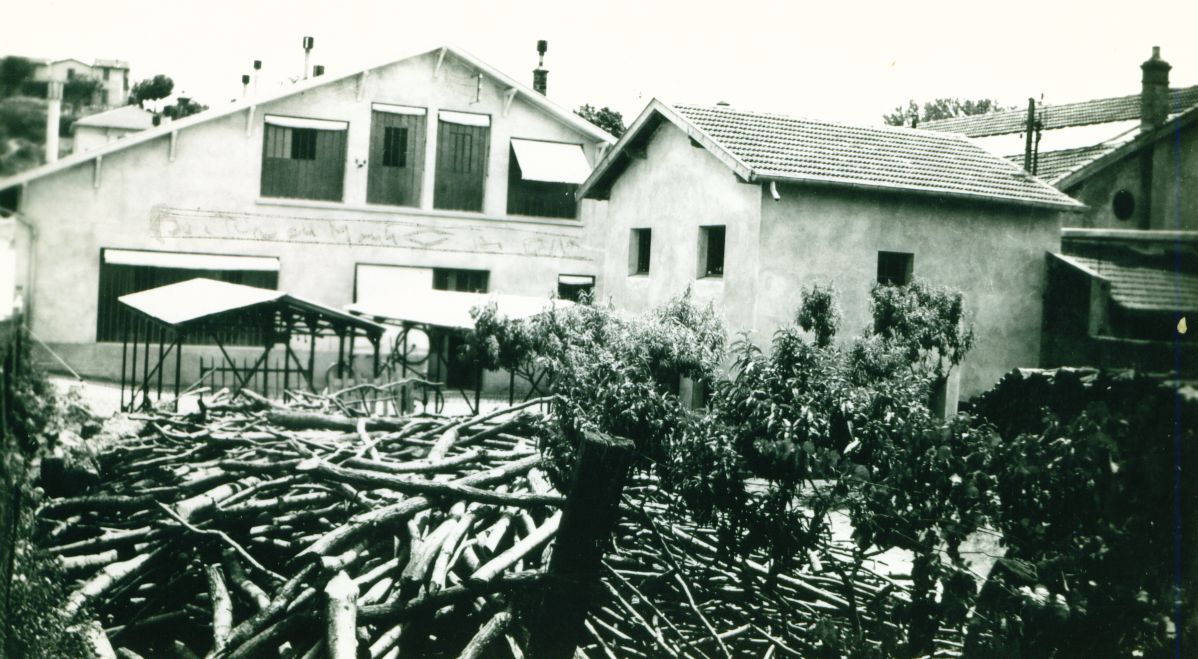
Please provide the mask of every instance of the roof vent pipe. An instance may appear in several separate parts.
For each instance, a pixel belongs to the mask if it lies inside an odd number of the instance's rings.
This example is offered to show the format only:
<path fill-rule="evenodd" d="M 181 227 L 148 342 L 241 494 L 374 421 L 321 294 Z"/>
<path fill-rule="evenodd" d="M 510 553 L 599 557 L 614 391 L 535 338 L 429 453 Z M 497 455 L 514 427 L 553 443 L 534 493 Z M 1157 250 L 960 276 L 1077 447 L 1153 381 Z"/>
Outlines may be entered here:
<path fill-rule="evenodd" d="M 253 63 L 254 75 L 253 73 L 254 94 L 257 95 L 258 91 L 258 87 L 259 73 L 262 67 L 262 60 L 254 60 Z"/>
<path fill-rule="evenodd" d="M 325 72 L 325 66 L 317 64 L 313 68 L 313 77 L 317 77 L 322 76 Z"/>
<path fill-rule="evenodd" d="M 544 62 L 544 57 L 547 50 L 547 40 L 537 40 L 537 51 L 539 55 L 538 67 L 534 69 L 533 90 L 542 95 L 547 95 L 547 79 L 548 71 L 543 68 Z"/>
<path fill-rule="evenodd" d="M 241 80 L 243 88 L 243 99 L 248 96 L 248 90 L 251 76 L 247 74 L 243 74 L 241 77 Z"/>
<path fill-rule="evenodd" d="M 310 67 L 310 55 L 311 51 L 314 46 L 314 38 L 310 36 L 304 36 L 302 42 L 305 53 L 304 55 L 303 78 L 307 80 Z"/>

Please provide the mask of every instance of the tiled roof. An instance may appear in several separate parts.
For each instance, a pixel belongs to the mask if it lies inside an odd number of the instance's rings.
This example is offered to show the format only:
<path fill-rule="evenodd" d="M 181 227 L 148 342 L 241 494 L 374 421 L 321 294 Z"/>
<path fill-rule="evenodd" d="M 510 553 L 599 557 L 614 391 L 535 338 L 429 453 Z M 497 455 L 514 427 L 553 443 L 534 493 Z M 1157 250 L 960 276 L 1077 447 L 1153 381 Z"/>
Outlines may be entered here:
<path fill-rule="evenodd" d="M 1041 152 L 1038 156 L 1036 167 L 1036 176 L 1050 183 L 1054 183 L 1087 164 L 1096 160 L 1115 150 L 1120 145 L 1104 143 L 1092 146 L 1073 149 L 1067 149 L 1049 152 Z M 1012 162 L 1021 167 L 1024 161 L 1023 154 L 1006 156 Z"/>
<path fill-rule="evenodd" d="M 1089 257 L 1057 255 L 1061 259 L 1070 262 L 1094 276 L 1107 280 L 1110 284 L 1110 297 L 1114 303 L 1126 309 L 1137 311 L 1198 312 L 1198 275 L 1148 267 L 1129 267 L 1114 262 Z"/>
<path fill-rule="evenodd" d="M 1080 207 L 1078 203 L 1004 159 L 987 152 L 960 135 L 902 128 L 853 126 L 733 109 L 725 106 L 705 107 L 678 105 L 673 108 L 762 178 L 797 180 L 943 194 L 1060 207 Z"/>
<path fill-rule="evenodd" d="M 1136 120 L 1140 118 L 1140 94 L 1099 99 L 1063 104 L 1047 104 L 1038 106 L 1037 113 L 1045 130 L 1126 120 Z M 1028 110 L 1024 107 L 998 112 L 926 122 L 919 127 L 930 130 L 959 133 L 972 137 L 977 137 L 1024 132 Z M 1198 104 L 1198 85 L 1190 87 L 1170 90 L 1170 112 L 1176 114 Z"/>

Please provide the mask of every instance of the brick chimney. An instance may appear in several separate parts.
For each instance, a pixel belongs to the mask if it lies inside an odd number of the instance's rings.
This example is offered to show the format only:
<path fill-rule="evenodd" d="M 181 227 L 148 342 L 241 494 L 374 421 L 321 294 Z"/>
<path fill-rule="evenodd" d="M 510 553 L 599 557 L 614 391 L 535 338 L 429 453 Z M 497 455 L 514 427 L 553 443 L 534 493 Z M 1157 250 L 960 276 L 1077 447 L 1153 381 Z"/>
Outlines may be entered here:
<path fill-rule="evenodd" d="M 1160 46 L 1154 46 L 1152 57 L 1141 65 L 1142 72 L 1141 111 L 1141 131 L 1147 131 L 1164 123 L 1169 113 L 1169 72 L 1172 66 L 1160 58 Z"/>
<path fill-rule="evenodd" d="M 544 56 L 547 50 L 547 40 L 538 40 L 537 45 L 537 49 L 539 56 L 539 61 L 538 66 L 533 72 L 534 76 L 533 81 L 533 89 L 542 95 L 547 95 L 547 79 L 548 71 L 543 68 L 544 60 Z"/>

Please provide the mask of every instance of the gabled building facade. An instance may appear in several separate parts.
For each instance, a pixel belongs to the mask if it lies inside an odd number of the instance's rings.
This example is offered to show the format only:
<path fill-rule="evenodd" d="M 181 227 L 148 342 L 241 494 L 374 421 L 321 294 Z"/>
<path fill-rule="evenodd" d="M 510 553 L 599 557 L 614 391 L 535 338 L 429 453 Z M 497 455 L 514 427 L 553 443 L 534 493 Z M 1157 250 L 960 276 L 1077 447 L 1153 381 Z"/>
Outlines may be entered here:
<path fill-rule="evenodd" d="M 595 200 L 591 243 L 606 245 L 598 296 L 630 309 L 649 308 L 690 287 L 700 299 L 713 301 L 733 332 L 746 331 L 764 345 L 775 330 L 793 319 L 805 286 L 834 283 L 845 314 L 843 334 L 853 336 L 869 324 L 868 290 L 876 282 L 903 282 L 912 276 L 963 290 L 979 331 L 976 346 L 958 372 L 960 392 L 966 396 L 988 387 L 1010 368 L 1038 364 L 1046 253 L 1058 244 L 1061 215 L 1082 210 L 1082 205 L 960 136 L 900 128 L 856 127 L 718 107 L 673 106 L 653 100 L 581 188 L 580 196 Z M 948 399 L 955 401 L 956 377 L 949 384 Z"/>
<path fill-rule="evenodd" d="M 33 331 L 84 374 L 106 375 L 120 363 L 120 316 L 116 300 L 124 294 L 198 276 L 279 289 L 339 308 L 372 295 L 394 295 L 415 287 L 551 296 L 562 278 L 575 283 L 598 274 L 594 253 L 586 247 L 574 192 L 611 140 L 606 133 L 458 48 L 446 47 L 338 77 L 317 77 L 263 98 L 248 99 L 128 136 L 0 182 L 0 201 L 36 230 L 31 262 L 18 266 L 18 283 L 28 292 Z"/>

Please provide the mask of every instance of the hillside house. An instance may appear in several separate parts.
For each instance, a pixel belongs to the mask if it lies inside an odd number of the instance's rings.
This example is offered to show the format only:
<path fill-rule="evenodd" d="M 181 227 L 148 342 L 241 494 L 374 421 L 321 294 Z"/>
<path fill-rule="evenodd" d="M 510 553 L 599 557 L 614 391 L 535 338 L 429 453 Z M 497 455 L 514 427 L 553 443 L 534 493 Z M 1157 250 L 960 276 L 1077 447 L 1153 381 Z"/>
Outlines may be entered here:
<path fill-rule="evenodd" d="M 445 47 L 344 75 L 315 77 L 259 98 L 250 98 L 133 134 L 0 181 L 0 205 L 12 209 L 36 231 L 31 259 L 17 266 L 34 332 L 84 375 L 113 376 L 120 363 L 122 318 L 116 301 L 121 295 L 199 276 L 281 290 L 335 307 L 410 290 L 439 289 L 551 296 L 563 280 L 572 286 L 595 279 L 598 263 L 583 241 L 583 219 L 572 195 L 612 139 L 600 129 L 460 49 Z M 183 368 L 193 370 L 204 349 L 189 349 Z"/>
<path fill-rule="evenodd" d="M 154 124 L 153 114 L 135 105 L 129 105 L 83 117 L 71 125 L 73 152 L 85 151 L 125 137 L 131 134 L 152 128 Z"/>
<path fill-rule="evenodd" d="M 1061 215 L 1082 210 L 1082 204 L 958 135 L 888 127 L 859 127 L 719 107 L 673 106 L 654 99 L 579 190 L 582 198 L 596 199 L 591 243 L 609 245 L 603 256 L 598 294 L 624 307 L 643 310 L 691 287 L 698 298 L 714 302 L 733 332 L 748 331 L 759 344 L 766 344 L 775 329 L 793 320 L 804 286 L 833 283 L 839 292 L 845 318 L 842 334 L 853 336 L 869 324 L 868 294 L 874 282 L 903 282 L 912 276 L 963 290 L 979 331 L 976 346 L 949 385 L 968 395 L 988 387 L 1010 368 L 1038 364 L 1046 252 L 1058 247 Z"/>
<path fill-rule="evenodd" d="M 77 78 L 89 78 L 97 80 L 100 84 L 91 101 L 91 105 L 107 108 L 119 107 L 127 104 L 131 88 L 129 78 L 130 63 L 120 60 L 95 59 L 92 65 L 77 59 L 68 58 L 54 60 L 30 59 L 34 67 L 32 80 L 43 83 L 53 81 L 68 82 Z"/>

